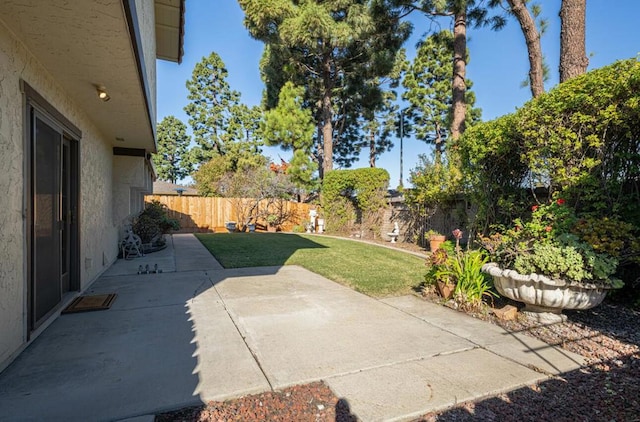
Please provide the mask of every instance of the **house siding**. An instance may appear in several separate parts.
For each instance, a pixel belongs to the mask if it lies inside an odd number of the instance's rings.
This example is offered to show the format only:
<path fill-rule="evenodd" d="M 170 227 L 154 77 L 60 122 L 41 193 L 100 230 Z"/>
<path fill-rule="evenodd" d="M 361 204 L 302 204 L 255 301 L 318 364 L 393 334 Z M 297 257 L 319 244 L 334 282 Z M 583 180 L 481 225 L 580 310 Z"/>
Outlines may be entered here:
<path fill-rule="evenodd" d="M 151 122 L 155 133 L 156 100 L 157 96 L 156 91 L 156 41 L 154 36 L 147 36 L 150 34 L 155 34 L 155 5 L 153 1 L 143 0 L 136 0 L 135 3 L 139 29 L 141 34 L 142 50 L 144 60 L 146 76 L 149 89 L 149 104 L 154 121 Z"/>
<path fill-rule="evenodd" d="M 131 217 L 141 213 L 144 207 L 144 194 L 152 192 L 151 181 L 151 176 L 149 168 L 144 157 L 120 156 L 114 156 L 113 164 L 114 184 L 114 188 L 113 215 L 115 224 L 121 226 L 130 222 Z"/>
<path fill-rule="evenodd" d="M 20 85 L 21 79 L 27 83 L 72 123 L 82 131 L 82 138 L 79 142 L 80 164 L 80 280 L 82 290 L 94 280 L 116 259 L 118 231 L 112 215 L 112 147 L 85 114 L 61 88 L 34 56 L 0 20 L 0 196 L 3 207 L 2 227 L 0 237 L 0 371 L 8 364 L 27 343 L 26 275 L 25 188 L 24 103 Z"/>

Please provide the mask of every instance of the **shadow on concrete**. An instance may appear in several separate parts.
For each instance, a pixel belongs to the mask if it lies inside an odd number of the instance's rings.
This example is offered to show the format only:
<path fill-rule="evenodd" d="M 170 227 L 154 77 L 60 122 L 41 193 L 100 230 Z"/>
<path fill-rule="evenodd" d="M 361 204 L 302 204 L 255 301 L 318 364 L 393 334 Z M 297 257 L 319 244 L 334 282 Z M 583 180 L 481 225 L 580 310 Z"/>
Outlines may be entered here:
<path fill-rule="evenodd" d="M 335 405 L 335 422 L 357 422 L 358 420 L 357 416 L 352 413 L 350 405 L 347 399 L 341 397 Z"/>
<path fill-rule="evenodd" d="M 195 393 L 200 382 L 198 374 L 198 340 L 195 334 L 195 326 L 185 305 L 193 296 L 211 287 L 209 280 L 202 276 L 183 278 L 175 273 L 143 276 L 104 277 L 87 294 L 113 292 L 119 295 L 110 310 L 62 315 L 18 357 L 0 376 L 0 421 L 33 420 L 67 421 L 116 420 L 137 415 L 144 410 L 193 404 L 200 399 Z"/>
<path fill-rule="evenodd" d="M 640 369 L 640 356 L 634 355 L 615 361 L 607 362 L 566 373 L 533 386 L 523 387 L 501 395 L 474 402 L 464 403 L 445 411 L 425 415 L 415 421 L 475 421 L 479 420 L 496 421 L 502 420 L 521 421 L 613 421 L 637 421 L 640 414 L 640 383 L 636 382 Z"/>
<path fill-rule="evenodd" d="M 274 233 L 217 233 L 215 234 L 196 234 L 197 238 L 202 242 L 224 268 L 234 268 L 280 266 L 285 265 L 289 259 L 300 249 L 321 249 L 327 247 L 307 238 L 296 234 Z"/>

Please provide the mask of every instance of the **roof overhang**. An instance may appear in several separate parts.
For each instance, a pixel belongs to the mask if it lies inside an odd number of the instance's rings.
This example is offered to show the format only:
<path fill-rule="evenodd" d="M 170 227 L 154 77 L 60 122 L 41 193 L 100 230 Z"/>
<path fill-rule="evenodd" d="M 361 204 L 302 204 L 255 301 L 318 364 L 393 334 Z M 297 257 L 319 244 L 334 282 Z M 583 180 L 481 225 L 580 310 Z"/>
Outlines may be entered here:
<path fill-rule="evenodd" d="M 179 63 L 181 63 L 184 52 L 183 50 L 184 40 L 184 28 L 185 0 L 155 0 L 155 15 L 156 19 L 155 24 L 156 30 L 157 58 Z"/>
<path fill-rule="evenodd" d="M 154 81 L 149 81 L 144 68 L 143 38 L 154 34 L 142 34 L 137 22 L 136 0 L 86 0 L 74 2 L 72 6 L 65 0 L 23 0 L 19 2 L 0 2 L 0 19 L 26 47 L 79 109 L 84 111 L 102 134 L 113 146 L 129 148 L 141 148 L 151 152 L 155 152 L 155 97 Z M 184 0 L 175 0 L 180 10 L 180 29 L 174 42 L 181 45 L 184 31 Z M 98 98 L 97 87 L 103 88 L 111 99 L 107 103 Z M 47 98 L 48 92 L 41 93 L 54 106 L 57 102 L 55 98 Z M 25 77 L 26 82 L 38 89 L 37 81 L 30 81 Z M 156 0 L 162 4 L 175 2 L 167 0 Z M 181 58 L 181 47 L 177 59 Z"/>

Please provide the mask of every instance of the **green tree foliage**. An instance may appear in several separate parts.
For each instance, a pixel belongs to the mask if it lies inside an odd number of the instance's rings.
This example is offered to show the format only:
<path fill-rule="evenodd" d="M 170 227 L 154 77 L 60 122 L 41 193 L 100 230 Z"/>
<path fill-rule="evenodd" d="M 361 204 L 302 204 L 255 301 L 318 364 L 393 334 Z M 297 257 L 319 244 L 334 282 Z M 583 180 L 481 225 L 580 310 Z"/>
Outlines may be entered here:
<path fill-rule="evenodd" d="M 256 168 L 260 168 L 266 166 L 267 158 L 261 155 L 252 155 L 250 160 L 241 163 L 240 168 L 236 162 L 229 160 L 229 155 L 217 155 L 205 163 L 201 164 L 193 176 L 198 193 L 203 196 L 226 196 L 225 191 L 220 184 L 221 180 L 230 173 L 246 173 Z"/>
<path fill-rule="evenodd" d="M 411 206 L 419 206 L 421 210 L 426 206 L 431 212 L 435 212 L 436 208 L 441 204 L 454 199 L 457 194 L 462 193 L 461 172 L 455 165 L 444 157 L 437 160 L 433 160 L 421 153 L 418 157 L 419 161 L 416 167 L 410 173 L 410 179 L 413 189 L 408 189 L 405 193 L 407 203 Z"/>
<path fill-rule="evenodd" d="M 438 162 L 443 151 L 445 143 L 450 137 L 451 133 L 452 103 L 451 76 L 453 72 L 453 67 L 451 59 L 453 52 L 453 35 L 451 31 L 445 30 L 428 37 L 419 47 L 415 58 L 402 81 L 406 90 L 402 97 L 410 102 L 409 115 L 413 121 L 412 128 L 416 138 L 435 145 L 436 162 Z M 467 111 L 466 120 L 468 126 L 480 119 L 481 110 L 474 107 L 475 96 L 471 90 L 472 82 L 466 78 L 466 105 Z"/>
<path fill-rule="evenodd" d="M 402 97 L 410 102 L 410 115 L 414 123 L 413 130 L 417 139 L 434 144 L 436 148 L 436 156 L 440 155 L 444 143 L 448 136 L 450 123 L 451 107 L 452 44 L 452 32 L 445 30 L 428 37 L 419 47 L 415 58 L 403 80 L 403 85 L 406 90 Z"/>
<path fill-rule="evenodd" d="M 400 84 L 401 79 L 408 66 L 405 49 L 400 49 L 396 56 L 394 67 L 386 78 L 376 78 L 367 85 L 368 89 L 361 89 L 349 94 L 353 96 L 360 94 L 362 97 L 360 114 L 362 131 L 361 148 L 369 150 L 369 167 L 375 167 L 377 158 L 386 151 L 390 151 L 393 146 L 392 138 L 399 136 L 399 127 L 400 107 L 397 103 L 398 95 L 396 91 Z"/>
<path fill-rule="evenodd" d="M 389 180 L 389 175 L 386 170 L 377 168 L 362 168 L 351 170 L 336 170 L 326 175 L 322 186 L 322 207 L 326 222 L 326 226 L 329 231 L 342 232 L 351 230 L 359 226 L 363 235 L 371 232 L 377 237 L 380 228 L 381 218 L 381 211 L 386 205 L 386 197 Z"/>
<path fill-rule="evenodd" d="M 190 142 L 190 138 L 186 132 L 186 125 L 174 116 L 167 116 L 157 125 L 158 152 L 151 157 L 155 166 L 160 179 L 174 183 L 184 178 L 190 174 L 193 169 L 193 165 L 189 158 L 188 149 Z"/>
<path fill-rule="evenodd" d="M 357 83 L 359 87 L 365 82 L 388 73 L 393 65 L 396 52 L 408 35 L 407 26 L 402 24 L 386 0 L 365 1 L 324 0 L 313 0 L 301 2 L 290 0 L 239 0 L 240 4 L 245 13 L 245 24 L 252 36 L 265 42 L 267 46 L 261 65 L 267 91 L 265 98 L 268 106 L 273 107 L 277 93 L 287 80 L 306 87 L 305 103 L 312 109 L 318 130 L 316 156 L 322 175 L 333 168 L 334 147 L 340 156 L 354 152 L 349 135 L 353 127 L 342 126 L 342 133 L 336 131 L 336 123 L 342 116 L 353 115 L 353 109 L 340 101 L 348 98 L 343 93 L 349 86 Z M 348 124 L 354 121 L 345 119 Z"/>
<path fill-rule="evenodd" d="M 453 68 L 451 84 L 452 94 L 450 128 L 450 135 L 453 141 L 457 140 L 464 131 L 467 123 L 468 108 L 466 104 L 467 99 L 466 88 L 467 90 L 466 77 L 467 51 L 466 41 L 467 37 L 467 26 L 473 25 L 477 26 L 491 25 L 493 29 L 499 29 L 505 25 L 505 19 L 501 16 L 488 17 L 487 9 L 482 1 L 470 0 L 392 0 L 393 5 L 403 14 L 407 14 L 416 11 L 423 13 L 430 19 L 440 16 L 452 17 L 453 23 Z"/>
<path fill-rule="evenodd" d="M 188 99 L 191 101 L 185 108 L 198 147 L 192 150 L 193 160 L 198 163 L 204 163 L 216 156 L 226 156 L 226 160 L 234 170 L 250 164 L 254 165 L 260 163 L 260 141 L 256 134 L 261 116 L 260 110 L 255 107 L 251 109 L 240 103 L 240 94 L 231 88 L 226 80 L 228 73 L 222 60 L 214 51 L 195 65 L 191 78 L 186 84 L 189 91 Z"/>
<path fill-rule="evenodd" d="M 304 88 L 295 86 L 292 82 L 287 82 L 280 91 L 278 105 L 265 113 L 263 124 L 261 129 L 262 137 L 267 145 L 279 145 L 286 150 L 293 150 L 293 157 L 287 171 L 294 183 L 301 188 L 311 189 L 314 184 L 314 175 L 317 169 L 316 163 L 311 158 L 315 126 L 312 115 L 310 110 L 303 107 L 303 100 Z"/>
<path fill-rule="evenodd" d="M 560 195 L 581 213 L 619 218 L 640 228 L 640 212 L 637 206 L 640 200 L 640 128 L 637 124 L 640 118 L 640 63 L 633 58 L 575 77 L 527 103 L 515 113 L 474 127 L 463 137 L 460 146 L 468 182 L 481 194 L 480 203 L 487 202 L 490 208 L 485 218 L 488 223 L 502 222 L 512 207 L 517 207 L 514 192 L 521 187 L 545 187 L 549 196 Z"/>

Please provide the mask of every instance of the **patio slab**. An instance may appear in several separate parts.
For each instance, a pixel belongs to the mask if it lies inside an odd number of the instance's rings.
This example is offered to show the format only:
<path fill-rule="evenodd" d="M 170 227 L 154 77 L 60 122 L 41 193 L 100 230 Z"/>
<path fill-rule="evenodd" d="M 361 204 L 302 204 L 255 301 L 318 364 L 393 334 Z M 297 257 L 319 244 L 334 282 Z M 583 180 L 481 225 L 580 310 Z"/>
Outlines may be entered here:
<path fill-rule="evenodd" d="M 93 293 L 114 292 L 119 295 L 110 310 L 62 315 L 0 376 L 0 421 L 35 420 L 64 421 L 115 420 L 221 399 L 268 390 L 269 386 L 214 290 L 208 277 L 202 271 L 144 276 L 105 277 L 95 284 Z M 202 301 L 206 301 L 206 313 L 196 310 Z"/>
<path fill-rule="evenodd" d="M 432 358 L 406 362 L 390 366 L 385 366 L 324 380 L 338 396 L 346 398 L 352 413 L 364 421 L 396 421 L 411 420 L 429 412 L 446 409 L 457 403 L 476 399 L 520 387 L 545 378 L 543 374 L 532 374 L 529 369 L 482 349 L 472 349 L 451 354 L 441 355 Z"/>
<path fill-rule="evenodd" d="M 461 401 L 503 392 L 544 379 L 545 375 L 534 370 L 545 362 L 558 372 L 578 367 L 579 359 L 572 355 L 565 361 L 551 360 L 566 352 L 507 333 L 494 326 L 409 296 L 379 300 L 371 298 L 296 266 L 231 269 L 216 269 L 219 265 L 192 235 L 174 236 L 176 272 L 158 274 L 103 276 L 85 293 L 118 293 L 118 298 L 108 311 L 62 315 L 0 375 L 0 421 L 92 421 L 140 418 L 151 421 L 149 415 L 211 400 L 223 400 L 311 381 L 324 380 L 362 421 L 410 419 L 426 412 L 452 406 Z"/>
<path fill-rule="evenodd" d="M 248 345 L 253 350 L 272 386 L 280 388 L 371 368 L 431 357 L 443 353 L 453 353 L 475 348 L 471 342 L 397 310 L 369 297 L 332 282 L 301 267 L 288 266 L 275 269 L 272 275 L 244 276 L 230 270 L 216 276 L 225 278 L 216 283 L 216 288 Z"/>
<path fill-rule="evenodd" d="M 172 236 L 166 236 L 167 246 L 165 249 L 155 252 L 147 254 L 141 257 L 126 259 L 119 259 L 104 272 L 104 276 L 134 275 L 138 273 L 141 266 L 144 269 L 148 265 L 150 269 L 154 270 L 155 264 L 163 273 L 176 271 L 175 253 Z"/>
<path fill-rule="evenodd" d="M 505 358 L 513 360 L 525 366 L 547 373 L 555 375 L 577 369 L 586 364 L 584 357 L 563 349 L 552 346 L 535 338 L 522 333 L 508 331 L 503 328 L 469 316 L 454 310 L 428 302 L 414 296 L 403 296 L 382 300 L 387 304 L 404 311 L 440 328 L 472 342 Z M 460 321 L 460 323 L 452 323 L 452 321 Z"/>

